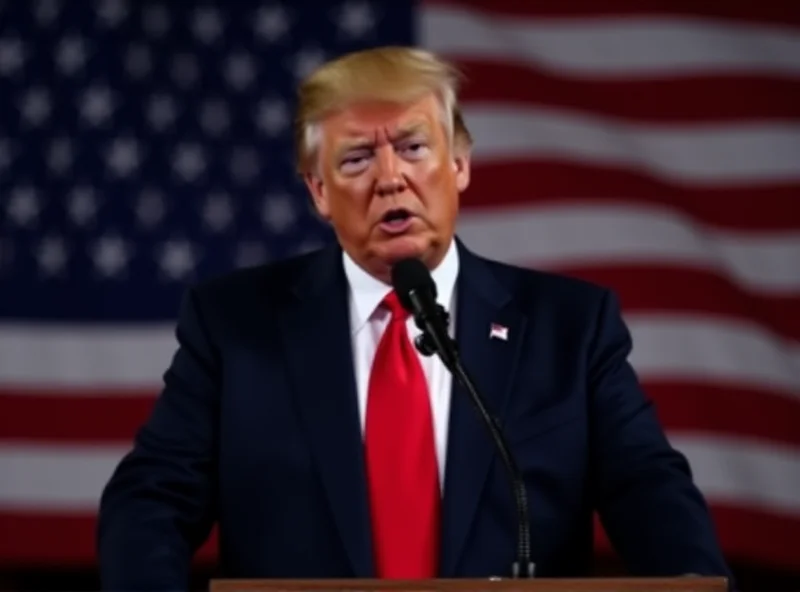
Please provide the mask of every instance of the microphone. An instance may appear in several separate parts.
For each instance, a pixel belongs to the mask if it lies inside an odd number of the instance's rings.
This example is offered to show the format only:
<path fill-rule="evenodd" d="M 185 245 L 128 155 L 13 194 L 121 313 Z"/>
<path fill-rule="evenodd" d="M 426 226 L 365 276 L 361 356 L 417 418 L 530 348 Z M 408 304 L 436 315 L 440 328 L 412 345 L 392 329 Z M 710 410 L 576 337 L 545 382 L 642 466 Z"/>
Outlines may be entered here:
<path fill-rule="evenodd" d="M 527 497 L 522 476 L 498 421 L 489 413 L 478 390 L 469 374 L 461 363 L 456 342 L 448 334 L 449 313 L 436 301 L 437 293 L 436 286 L 426 266 L 419 259 L 404 259 L 394 264 L 391 274 L 393 287 L 403 307 L 414 316 L 416 326 L 423 332 L 415 341 L 416 348 L 425 356 L 438 354 L 445 366 L 465 389 L 491 436 L 508 474 L 515 500 L 518 528 L 516 561 L 512 565 L 511 573 L 513 578 L 534 578 L 535 566 L 530 557 L 530 535 Z"/>

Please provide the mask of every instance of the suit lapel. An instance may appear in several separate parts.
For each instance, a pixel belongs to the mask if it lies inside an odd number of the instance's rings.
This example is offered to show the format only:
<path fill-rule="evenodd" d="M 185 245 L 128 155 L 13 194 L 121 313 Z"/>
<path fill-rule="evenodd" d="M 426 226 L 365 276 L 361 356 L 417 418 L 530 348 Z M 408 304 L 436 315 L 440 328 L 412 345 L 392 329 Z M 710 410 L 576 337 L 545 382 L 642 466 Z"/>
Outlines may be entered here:
<path fill-rule="evenodd" d="M 456 337 L 463 364 L 479 390 L 490 413 L 499 419 L 503 416 L 514 376 L 526 326 L 526 318 L 514 308 L 507 290 L 498 282 L 485 262 L 477 258 L 460 245 L 460 271 L 457 286 L 456 323 Z M 497 456 L 491 436 L 481 420 L 467 393 L 454 379 L 450 415 L 444 496 L 441 577 L 455 577 L 459 559 L 492 463 Z M 507 340 L 490 337 L 490 328 L 493 323 L 508 329 Z"/>
<path fill-rule="evenodd" d="M 336 524 L 356 577 L 372 577 L 373 571 L 367 492 L 363 469 L 363 450 L 352 355 L 346 282 L 342 269 L 340 250 L 333 248 L 322 253 L 309 267 L 306 277 L 295 285 L 294 299 L 281 319 L 286 356 L 296 399 L 309 442 Z"/>

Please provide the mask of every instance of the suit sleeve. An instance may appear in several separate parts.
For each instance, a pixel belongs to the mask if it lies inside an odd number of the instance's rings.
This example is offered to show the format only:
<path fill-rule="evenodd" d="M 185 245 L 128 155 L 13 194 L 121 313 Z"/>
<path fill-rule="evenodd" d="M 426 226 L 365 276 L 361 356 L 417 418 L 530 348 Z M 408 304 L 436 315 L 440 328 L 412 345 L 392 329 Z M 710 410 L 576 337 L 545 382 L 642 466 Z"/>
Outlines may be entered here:
<path fill-rule="evenodd" d="M 644 393 L 628 360 L 632 345 L 630 334 L 622 319 L 617 300 L 610 292 L 606 292 L 599 313 L 589 361 L 589 386 L 592 423 L 591 448 L 594 485 L 599 516 L 610 540 L 632 574 L 646 576 L 666 576 L 694 574 L 732 578 L 721 551 L 711 517 L 702 495 L 693 482 L 691 470 L 685 457 L 670 445 L 658 420 L 654 406 Z"/>
<path fill-rule="evenodd" d="M 192 556 L 208 537 L 215 517 L 215 418 L 218 405 L 220 368 L 219 359 L 205 330 L 194 293 L 189 292 L 181 305 L 176 331 L 178 349 L 164 376 L 164 387 L 147 422 L 136 435 L 133 447 L 116 468 L 101 497 L 97 538 L 99 565 L 102 589 L 115 591 L 182 590 L 187 589 Z"/>

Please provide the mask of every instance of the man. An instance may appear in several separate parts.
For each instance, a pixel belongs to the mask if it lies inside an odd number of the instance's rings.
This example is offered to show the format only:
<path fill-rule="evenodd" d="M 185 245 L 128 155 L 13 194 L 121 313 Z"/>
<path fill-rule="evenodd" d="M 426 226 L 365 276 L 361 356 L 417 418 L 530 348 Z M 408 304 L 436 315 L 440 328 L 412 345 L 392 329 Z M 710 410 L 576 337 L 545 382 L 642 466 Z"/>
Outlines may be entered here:
<path fill-rule="evenodd" d="M 704 501 L 692 482 L 685 458 L 671 449 L 626 359 L 632 345 L 613 294 L 587 283 L 489 261 L 471 252 L 454 237 L 460 193 L 469 185 L 471 139 L 457 107 L 455 70 L 424 51 L 383 47 L 343 57 L 320 68 L 301 86 L 297 127 L 298 165 L 318 213 L 335 229 L 338 245 L 275 264 L 236 272 L 188 291 L 177 325 L 178 350 L 165 375 L 165 387 L 150 418 L 103 492 L 98 537 L 103 586 L 116 590 L 180 589 L 185 586 L 190 559 L 215 522 L 219 524 L 221 572 L 227 577 L 342 578 L 357 577 L 411 578 L 508 576 L 515 555 L 516 515 L 507 477 L 489 436 L 467 397 L 435 357 L 421 357 L 410 343 L 418 330 L 398 305 L 389 280 L 394 262 L 417 257 L 432 271 L 441 304 L 451 312 L 452 329 L 464 362 L 506 434 L 526 482 L 536 576 L 584 576 L 590 572 L 593 511 L 598 511 L 612 540 L 633 574 L 657 576 L 691 573 L 729 575 Z"/>

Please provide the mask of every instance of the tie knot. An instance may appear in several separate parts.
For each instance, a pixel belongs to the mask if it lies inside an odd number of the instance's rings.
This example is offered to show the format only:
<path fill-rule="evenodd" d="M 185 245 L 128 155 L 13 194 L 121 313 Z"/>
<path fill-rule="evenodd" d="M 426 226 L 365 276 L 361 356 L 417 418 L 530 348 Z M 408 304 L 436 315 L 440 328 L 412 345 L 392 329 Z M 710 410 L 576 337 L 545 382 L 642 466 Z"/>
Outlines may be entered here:
<path fill-rule="evenodd" d="M 405 321 L 409 316 L 409 314 L 401 304 L 396 292 L 392 291 L 383 299 L 382 305 L 390 311 L 392 316 L 392 321 Z"/>

